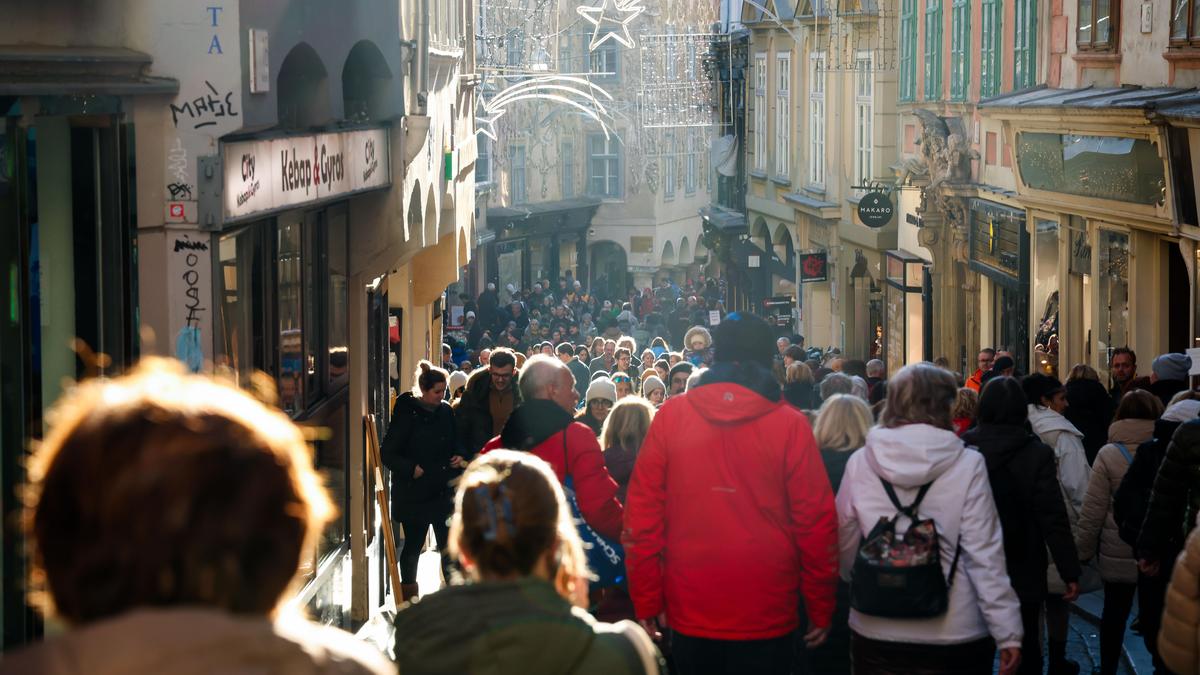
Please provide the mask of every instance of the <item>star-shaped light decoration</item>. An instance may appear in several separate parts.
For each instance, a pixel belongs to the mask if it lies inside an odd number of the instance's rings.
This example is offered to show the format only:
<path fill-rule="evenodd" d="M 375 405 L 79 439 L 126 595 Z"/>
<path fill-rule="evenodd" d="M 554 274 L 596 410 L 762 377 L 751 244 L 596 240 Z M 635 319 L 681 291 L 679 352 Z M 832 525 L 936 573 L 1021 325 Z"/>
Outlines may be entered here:
<path fill-rule="evenodd" d="M 507 112 L 502 108 L 495 110 L 489 110 L 485 109 L 481 112 L 491 113 L 487 115 L 476 115 L 476 134 L 482 134 L 494 142 L 498 141 L 495 129 L 496 122 Z"/>
<path fill-rule="evenodd" d="M 646 9 L 640 4 L 641 0 L 601 0 L 598 6 L 579 6 L 576 12 L 595 27 L 589 48 L 592 52 L 611 39 L 631 49 L 636 46 L 629 32 L 629 24 Z M 606 23 L 615 27 L 611 30 L 605 30 Z"/>

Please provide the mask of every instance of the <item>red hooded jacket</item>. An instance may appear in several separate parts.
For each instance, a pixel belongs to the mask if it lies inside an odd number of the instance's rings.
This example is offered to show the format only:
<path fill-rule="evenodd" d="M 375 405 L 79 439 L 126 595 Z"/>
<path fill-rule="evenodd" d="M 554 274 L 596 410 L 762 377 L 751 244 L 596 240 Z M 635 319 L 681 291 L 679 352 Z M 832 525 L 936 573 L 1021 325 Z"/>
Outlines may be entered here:
<path fill-rule="evenodd" d="M 580 510 L 585 521 L 600 534 L 614 541 L 619 539 L 622 529 L 623 509 L 616 497 L 617 485 L 608 472 L 596 435 L 584 424 L 573 421 L 572 417 L 555 404 L 545 400 L 533 400 L 523 403 L 514 410 L 501 433 L 486 443 L 481 454 L 500 448 L 504 448 L 528 451 L 545 461 L 553 468 L 560 482 L 565 481 L 569 469 Z"/>
<path fill-rule="evenodd" d="M 802 413 L 778 399 L 778 385 L 770 381 L 776 400 L 769 399 L 770 387 L 701 379 L 701 385 L 667 401 L 657 413 L 641 449 L 628 491 L 624 538 L 630 591 L 638 618 L 656 617 L 665 610 L 668 627 L 690 637 L 728 640 L 752 640 L 779 637 L 797 629 L 801 593 L 812 626 L 829 627 L 834 609 L 837 574 L 837 519 L 832 491 L 807 419 Z M 705 376 L 720 377 L 715 368 Z"/>

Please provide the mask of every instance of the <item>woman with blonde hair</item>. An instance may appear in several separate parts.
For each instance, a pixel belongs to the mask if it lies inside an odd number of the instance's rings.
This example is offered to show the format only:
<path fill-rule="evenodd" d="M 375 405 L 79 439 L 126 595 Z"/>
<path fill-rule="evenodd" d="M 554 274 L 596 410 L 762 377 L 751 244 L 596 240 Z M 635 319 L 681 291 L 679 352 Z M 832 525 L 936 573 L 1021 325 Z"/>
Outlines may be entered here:
<path fill-rule="evenodd" d="M 495 450 L 471 462 L 457 488 L 450 538 L 452 554 L 456 556 L 470 581 L 464 585 L 447 587 L 399 610 L 395 620 L 395 660 L 402 671 L 436 675 L 478 672 L 655 675 L 661 671 L 658 653 L 642 628 L 633 622 L 600 623 L 586 612 L 588 571 L 585 554 L 563 491 L 551 467 L 536 456 L 520 451 Z"/>
<path fill-rule="evenodd" d="M 313 466 L 312 454 L 300 429 L 280 411 L 268 408 L 244 391 L 210 378 L 188 375 L 177 360 L 146 359 L 127 376 L 86 381 L 69 392 L 55 407 L 48 434 L 29 462 L 29 501 L 26 523 L 32 547 L 33 587 L 45 591 L 46 611 L 65 624 L 67 630 L 25 650 L 5 655 L 0 672 L 57 675 L 97 672 L 129 674 L 255 672 L 367 675 L 396 672 L 381 654 L 338 629 L 316 626 L 281 608 L 297 587 L 300 565 L 312 560 L 321 531 L 334 516 L 334 507 Z"/>
<path fill-rule="evenodd" d="M 812 410 L 820 407 L 820 399 L 811 368 L 806 364 L 800 361 L 794 361 L 785 367 L 785 383 L 783 387 L 783 397 L 791 405 L 801 410 Z"/>
<path fill-rule="evenodd" d="M 979 394 L 969 387 L 960 387 L 952 411 L 952 417 L 955 432 L 961 437 L 966 431 L 975 425 L 979 410 Z"/>
<path fill-rule="evenodd" d="M 835 494 L 839 489 L 847 462 L 854 452 L 861 448 L 873 423 L 872 413 L 864 400 L 856 395 L 838 394 L 825 401 L 816 417 L 814 435 L 832 488 Z M 825 644 L 808 651 L 809 673 L 850 673 L 849 586 L 845 581 L 839 581 L 836 596 L 836 604 L 829 636 Z M 789 374 L 794 366 L 806 366 L 796 361 L 788 367 Z"/>
<path fill-rule="evenodd" d="M 605 420 L 599 442 L 604 450 L 605 463 L 611 476 L 618 484 L 617 497 L 624 504 L 629 481 L 642 443 L 648 431 L 655 412 L 654 406 L 648 400 L 638 397 L 626 397 L 617 401 Z"/>

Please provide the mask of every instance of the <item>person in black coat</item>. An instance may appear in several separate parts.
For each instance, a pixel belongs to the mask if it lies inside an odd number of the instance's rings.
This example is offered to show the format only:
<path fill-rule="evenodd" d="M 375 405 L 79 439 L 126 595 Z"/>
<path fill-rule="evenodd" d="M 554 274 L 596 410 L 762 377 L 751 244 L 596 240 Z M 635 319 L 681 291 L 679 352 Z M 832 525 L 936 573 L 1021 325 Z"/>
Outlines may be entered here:
<path fill-rule="evenodd" d="M 422 359 L 416 374 L 416 392 L 406 392 L 398 397 L 394 405 L 390 424 L 382 444 L 381 461 L 393 474 L 391 509 L 394 528 L 398 525 L 403 527 L 403 546 L 399 556 L 402 587 L 401 600 L 406 601 L 417 596 L 416 577 L 421 550 L 431 525 L 442 556 L 443 573 L 449 582 L 448 520 L 453 511 L 453 482 L 468 464 L 459 446 L 453 409 L 444 400 L 448 379 L 447 372 Z"/>
<path fill-rule="evenodd" d="M 1112 399 L 1093 368 L 1084 364 L 1080 364 L 1072 368 L 1065 385 L 1068 407 L 1063 414 L 1084 436 L 1082 441 L 1089 466 L 1093 464 L 1099 449 L 1107 443 L 1108 429 L 1115 411 Z"/>
<path fill-rule="evenodd" d="M 978 424 L 963 435 L 963 442 L 980 450 L 984 457 L 1002 529 L 1008 574 L 1019 599 L 1025 632 L 1020 673 L 1042 673 L 1040 618 L 1041 607 L 1047 596 L 1047 547 L 1060 575 L 1069 587 L 1064 599 L 1071 602 L 1077 594 L 1081 569 L 1057 474 L 1054 451 L 1029 430 L 1027 423 L 1028 402 L 1020 383 L 1012 377 L 1002 376 L 988 380 L 980 397 Z M 1051 643 L 1049 653 L 1052 672 L 1065 661 L 1065 644 Z"/>

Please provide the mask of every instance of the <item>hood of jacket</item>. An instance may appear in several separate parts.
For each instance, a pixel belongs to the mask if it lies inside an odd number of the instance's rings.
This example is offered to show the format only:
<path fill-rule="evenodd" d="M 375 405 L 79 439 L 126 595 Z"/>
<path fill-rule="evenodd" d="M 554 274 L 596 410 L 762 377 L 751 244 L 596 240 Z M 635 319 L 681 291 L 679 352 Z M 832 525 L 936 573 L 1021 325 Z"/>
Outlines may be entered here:
<path fill-rule="evenodd" d="M 1068 420 L 1061 414 L 1045 407 L 1029 404 L 1028 409 L 1029 422 L 1034 432 L 1040 436 L 1052 432 L 1069 433 L 1082 438 L 1083 434 Z"/>
<path fill-rule="evenodd" d="M 566 672 L 585 655 L 593 640 L 593 631 L 588 620 L 580 616 L 544 581 L 529 578 L 515 581 L 487 582 L 448 587 L 425 597 L 398 612 L 395 620 L 396 634 L 395 652 L 398 665 L 403 672 L 448 673 L 484 672 L 502 674 Z"/>
<path fill-rule="evenodd" d="M 1131 451 L 1135 450 L 1137 445 L 1149 440 L 1153 437 L 1156 420 L 1130 419 L 1114 421 L 1108 428 L 1108 442 L 1125 444 Z"/>
<path fill-rule="evenodd" d="M 1094 411 L 1105 410 L 1110 405 L 1111 399 L 1109 392 L 1100 382 L 1085 378 L 1081 378 L 1067 382 L 1064 388 L 1071 408 L 1082 408 Z"/>
<path fill-rule="evenodd" d="M 1023 425 L 982 424 L 965 432 L 962 438 L 965 444 L 976 448 L 983 454 L 989 472 L 1008 463 L 1014 455 L 1032 443 L 1040 443 L 1040 440 Z"/>
<path fill-rule="evenodd" d="M 779 384 L 769 369 L 759 364 L 744 364 L 718 363 L 703 374 L 696 385 L 681 398 L 694 407 L 701 416 L 718 424 L 741 424 L 761 417 L 775 410 L 782 404 Z"/>
<path fill-rule="evenodd" d="M 505 448 L 529 451 L 550 437 L 565 430 L 574 420 L 573 416 L 551 401 L 539 399 L 535 399 L 522 403 L 516 407 L 501 431 L 500 438 Z"/>
<path fill-rule="evenodd" d="M 877 475 L 896 486 L 907 488 L 914 488 L 930 483 L 947 471 L 957 461 L 964 451 L 963 441 L 953 432 L 925 424 L 913 424 L 894 428 L 875 427 L 868 434 L 864 447 L 866 460 Z"/>
<path fill-rule="evenodd" d="M 6 656 L 0 664 L 0 673 L 41 673 L 47 675 L 145 675 L 169 672 L 196 675 L 203 673 L 234 672 L 249 675 L 270 675 L 289 672 L 316 675 L 343 675 L 396 672 L 378 651 L 341 630 L 318 626 L 298 617 L 282 618 L 273 623 L 265 618 L 236 616 L 213 610 L 192 608 L 184 609 L 141 609 L 81 627 Z"/>

